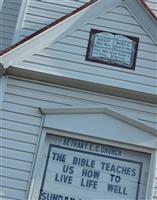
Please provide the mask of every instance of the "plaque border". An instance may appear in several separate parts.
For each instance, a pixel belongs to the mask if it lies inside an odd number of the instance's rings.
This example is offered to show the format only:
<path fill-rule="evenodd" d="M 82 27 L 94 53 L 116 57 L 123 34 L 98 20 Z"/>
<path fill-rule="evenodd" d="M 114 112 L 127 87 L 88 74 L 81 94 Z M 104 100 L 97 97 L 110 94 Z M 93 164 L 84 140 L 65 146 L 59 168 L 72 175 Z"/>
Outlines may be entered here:
<path fill-rule="evenodd" d="M 69 150 L 69 151 L 73 151 L 83 153 L 97 156 L 104 157 L 108 158 L 113 159 L 124 161 L 128 161 L 127 162 L 139 164 L 140 168 L 139 171 L 139 175 L 137 185 L 136 199 L 134 200 L 138 200 L 139 193 L 140 187 L 141 177 L 142 173 L 142 169 L 143 163 L 141 162 L 131 160 L 120 158 L 115 157 L 111 156 L 103 155 L 91 152 L 87 152 L 83 150 L 81 150 L 70 148 L 65 147 L 58 145 L 53 144 L 49 144 L 48 152 L 47 155 L 46 162 L 43 175 L 42 181 L 40 189 L 39 196 L 38 200 L 40 200 L 40 196 L 43 190 L 43 188 L 46 176 L 48 164 L 51 150 L 51 148 L 56 147 L 54 148 Z"/>
<path fill-rule="evenodd" d="M 88 61 L 104 64 L 110 65 L 110 66 L 123 68 L 133 70 L 135 70 L 137 55 L 139 42 L 139 38 L 137 37 L 121 34 L 108 31 L 100 30 L 96 29 L 92 29 L 90 30 L 90 34 L 89 36 L 87 49 L 86 53 L 85 60 Z M 131 40 L 135 42 L 135 51 L 133 55 L 133 64 L 129 67 L 126 66 L 122 64 L 119 64 L 115 62 L 112 63 L 105 61 L 94 58 L 89 57 L 90 51 L 91 47 L 92 49 L 92 44 L 91 40 L 92 36 L 93 35 L 97 33 L 101 33 L 102 32 L 110 33 L 114 35 L 119 35 L 124 36 Z"/>

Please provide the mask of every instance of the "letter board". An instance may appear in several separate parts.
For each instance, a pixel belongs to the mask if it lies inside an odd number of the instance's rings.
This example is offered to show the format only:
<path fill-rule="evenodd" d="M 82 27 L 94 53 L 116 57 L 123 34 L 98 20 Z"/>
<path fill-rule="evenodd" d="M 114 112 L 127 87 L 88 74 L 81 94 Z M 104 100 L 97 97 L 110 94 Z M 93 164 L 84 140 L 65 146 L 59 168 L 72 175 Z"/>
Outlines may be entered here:
<path fill-rule="evenodd" d="M 110 200 L 140 200 L 145 199 L 150 159 L 150 154 L 130 150 L 112 146 L 83 141 L 75 139 L 63 137 L 51 136 L 52 143 L 49 145 L 42 183 L 39 198 L 39 200 L 54 200 L 52 199 L 63 200 Z"/>

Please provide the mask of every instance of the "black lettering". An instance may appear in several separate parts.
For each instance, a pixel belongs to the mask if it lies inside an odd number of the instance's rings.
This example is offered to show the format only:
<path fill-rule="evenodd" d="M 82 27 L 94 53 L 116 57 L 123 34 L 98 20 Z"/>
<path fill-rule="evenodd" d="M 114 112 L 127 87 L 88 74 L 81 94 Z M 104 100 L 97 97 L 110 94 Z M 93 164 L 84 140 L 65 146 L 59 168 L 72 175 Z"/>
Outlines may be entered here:
<path fill-rule="evenodd" d="M 98 179 L 99 178 L 100 172 L 95 170 L 93 171 L 94 170 L 83 169 L 82 172 L 82 176 L 84 176 L 89 178 L 93 177 L 91 178 Z"/>
<path fill-rule="evenodd" d="M 119 186 L 110 184 L 108 184 L 108 189 L 107 187 L 109 193 L 110 192 L 119 194 L 123 195 L 127 195 L 126 188 L 126 187 Z"/>
<path fill-rule="evenodd" d="M 64 183 L 67 184 L 72 184 L 73 177 L 71 176 L 61 174 L 60 176 L 58 173 L 55 175 L 55 181 L 58 182 Z"/>
<path fill-rule="evenodd" d="M 59 194 L 55 194 L 43 192 L 40 194 L 40 198 L 38 199 L 43 200 L 75 200 L 75 198 L 66 196 L 58 195 Z"/>
<path fill-rule="evenodd" d="M 115 175 L 114 174 L 110 174 L 111 178 L 111 182 L 113 182 Z"/>
<path fill-rule="evenodd" d="M 113 165 L 115 164 L 111 165 L 110 171 L 115 173 L 116 169 L 115 171 L 115 165 Z"/>
<path fill-rule="evenodd" d="M 46 192 L 42 192 L 40 195 L 40 200 L 46 200 Z"/>
<path fill-rule="evenodd" d="M 91 144 L 90 143 L 89 149 L 90 151 L 94 151 L 93 146 L 95 145 Z"/>
<path fill-rule="evenodd" d="M 58 200 L 59 195 L 55 195 L 54 193 L 53 198 L 52 200 Z"/>
<path fill-rule="evenodd" d="M 58 199 L 56 200 L 63 200 L 63 196 L 62 195 L 58 195 Z"/>
<path fill-rule="evenodd" d="M 120 182 L 121 178 L 120 176 L 116 176 L 115 178 L 115 182 L 118 183 Z"/>
<path fill-rule="evenodd" d="M 75 167 L 71 166 L 69 168 L 69 174 L 73 174 L 74 172 L 74 168 Z"/>
<path fill-rule="evenodd" d="M 52 159 L 57 161 L 64 162 L 66 161 L 66 155 L 53 152 L 53 154 Z"/>
<path fill-rule="evenodd" d="M 127 175 L 130 175 L 131 171 L 131 168 L 127 168 Z"/>
<path fill-rule="evenodd" d="M 108 192 L 113 192 L 114 190 L 114 185 L 110 184 L 108 184 Z"/>
<path fill-rule="evenodd" d="M 93 180 L 87 179 L 82 178 L 81 181 L 81 182 L 80 186 L 94 189 L 97 189 L 97 186 L 98 182 Z"/>
<path fill-rule="evenodd" d="M 73 166 L 63 165 L 63 172 L 66 173 L 73 174 L 74 170 L 74 167 Z"/>
<path fill-rule="evenodd" d="M 117 173 L 121 173 L 122 167 L 121 166 L 117 166 Z"/>
<path fill-rule="evenodd" d="M 73 161 L 72 164 L 80 166 L 82 166 L 94 168 L 95 166 L 95 160 L 91 160 L 83 158 L 75 157 L 73 157 Z"/>
<path fill-rule="evenodd" d="M 114 182 L 119 183 L 121 179 L 121 177 L 119 176 L 115 176 L 114 174 L 110 174 L 111 178 L 111 182 L 116 181 Z"/>
<path fill-rule="evenodd" d="M 110 163 L 106 163 L 106 171 L 110 171 Z"/>
<path fill-rule="evenodd" d="M 122 167 L 122 172 L 120 173 L 124 174 L 127 174 L 127 168 L 126 167 Z"/>
<path fill-rule="evenodd" d="M 136 169 L 132 169 L 132 174 L 130 175 L 135 176 L 136 176 Z"/>

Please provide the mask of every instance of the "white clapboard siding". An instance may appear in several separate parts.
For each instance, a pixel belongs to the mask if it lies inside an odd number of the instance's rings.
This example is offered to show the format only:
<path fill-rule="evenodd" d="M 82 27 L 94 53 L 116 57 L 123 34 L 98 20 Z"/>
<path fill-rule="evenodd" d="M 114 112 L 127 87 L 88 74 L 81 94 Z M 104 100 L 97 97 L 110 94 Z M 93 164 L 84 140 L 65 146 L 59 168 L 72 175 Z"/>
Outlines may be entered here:
<path fill-rule="evenodd" d="M 44 0 L 29 0 L 24 18 L 20 32 L 20 39 L 29 35 L 43 27 L 48 24 L 58 19 L 80 7 L 89 1 L 89 0 Z"/>
<path fill-rule="evenodd" d="M 13 88 L 15 89 L 14 93 L 15 92 L 17 87 L 18 91 L 18 95 L 21 90 L 19 89 L 22 88 L 22 91 L 27 89 L 27 90 L 35 92 L 36 91 L 41 94 L 41 92 L 47 94 L 52 95 L 52 97 L 56 96 L 61 97 L 60 101 L 58 103 L 64 98 L 64 99 L 68 99 L 72 102 L 73 99 L 78 102 L 86 103 L 97 104 L 113 105 L 119 107 L 129 108 L 132 110 L 137 109 L 142 112 L 143 111 L 149 113 L 156 113 L 157 111 L 157 106 L 152 105 L 150 104 L 144 103 L 133 101 L 128 99 L 128 100 L 111 96 L 106 96 L 99 94 L 93 96 L 92 93 L 86 91 L 82 91 L 79 93 L 77 89 L 71 89 L 64 87 L 56 85 L 49 84 L 51 85 L 43 85 L 43 84 L 39 82 L 35 83 L 35 81 L 32 85 L 32 82 L 27 80 L 27 81 L 12 79 L 10 77 L 8 84 L 9 86 L 7 90 L 7 96 L 9 88 Z M 29 104 L 25 104 L 31 106 L 36 108 L 41 104 L 37 104 L 36 106 L 31 103 L 33 102 L 29 102 Z M 45 98 L 43 95 L 40 95 L 38 102 Z M 46 103 L 52 102 L 51 99 L 47 99 Z M 22 94 L 25 95 L 25 99 L 26 97 L 25 92 Z M 34 98 L 37 97 L 35 93 Z M 54 106 L 58 107 L 57 106 L 56 103 Z M 10 95 L 11 100 L 12 102 L 12 99 Z M 136 106 L 135 107 L 135 102 L 136 102 Z M 17 103 L 21 103 L 19 102 L 17 101 Z M 62 105 L 64 105 L 63 102 Z M 69 104 L 72 105 L 72 103 Z"/>
<path fill-rule="evenodd" d="M 68 41 L 65 41 L 64 44 L 59 42 L 55 43 L 52 47 L 46 48 L 46 51 L 50 53 L 51 51 L 49 50 L 56 51 L 60 52 L 59 51 L 76 55 L 77 56 L 84 56 L 86 53 L 86 46 L 82 46 L 82 47 L 74 44 L 72 39 L 71 42 L 67 43 L 71 38 L 66 37 L 66 38 Z M 154 65 L 150 65 L 150 67 L 146 66 L 148 67 L 140 67 L 140 65 L 139 66 L 136 70 L 136 72 L 145 75 L 143 74 L 149 75 L 150 73 L 152 77 L 155 71 L 156 70 Z M 145 56 L 149 58 L 149 56 L 153 58 L 156 54 L 156 52 L 144 51 L 142 48 L 142 47 L 146 46 L 144 44 L 141 48 L 141 44 L 140 46 L 139 44 L 139 50 L 141 50 L 141 54 L 143 53 Z M 65 50 L 61 49 L 62 44 L 65 48 Z M 155 49 L 150 47 L 150 50 L 155 50 Z M 79 40 L 78 38 L 74 38 L 74 40 Z M 140 62 L 138 63 L 142 66 L 142 62 L 140 63 Z M 99 67 L 104 67 L 101 65 L 99 65 Z M 91 65 L 92 65 L 94 66 L 95 65 L 91 63 Z M 149 47 L 149 45 L 147 45 L 148 49 Z M 78 53 L 78 49 L 79 47 L 79 51 Z M 116 69 L 114 70 L 118 70 L 120 69 Z M 109 66 L 108 68 L 110 68 Z"/>
<path fill-rule="evenodd" d="M 3 177 L 7 177 L 20 180 L 23 181 L 24 181 L 29 179 L 29 175 L 26 171 L 22 171 L 18 170 L 18 171 L 14 169 L 5 167 L 5 168 L 2 169 L 2 175 Z"/>
<path fill-rule="evenodd" d="M 97 105 L 108 105 L 108 106 L 118 110 L 118 111 L 122 109 L 128 116 L 128 112 L 133 113 L 131 114 L 137 117 L 135 118 L 145 121 L 150 121 L 151 123 L 155 123 L 156 119 L 155 118 L 157 110 L 157 108 L 152 105 L 148 104 L 141 104 L 141 102 L 136 102 L 136 107 L 134 101 L 129 100 L 127 101 L 123 99 L 115 98 L 109 96 L 105 96 L 105 99 L 98 95 L 94 97 L 91 95 L 84 93 L 80 93 L 79 96 L 77 90 L 75 93 L 73 90 L 73 96 L 72 98 L 71 91 L 62 88 L 53 86 L 54 87 L 44 86 L 46 85 L 33 84 L 33 86 L 31 82 L 26 82 L 28 83 L 18 80 L 18 81 L 10 79 L 8 85 L 9 83 L 9 86 L 7 90 L 7 94 L 5 95 L 7 99 L 11 104 L 11 101 L 18 104 L 18 103 L 22 104 L 22 102 L 25 102 L 25 107 L 28 106 L 40 107 L 44 106 L 45 102 L 48 106 L 54 107 L 78 105 L 90 105 L 88 104 Z M 29 101 L 25 101 L 23 100 L 29 98 L 27 97 L 31 98 L 31 103 L 29 99 Z M 15 94 L 14 96 L 11 94 Z"/>
<path fill-rule="evenodd" d="M 124 6 L 118 6 L 109 12 L 100 17 L 88 24 L 80 27 L 75 31 L 54 44 L 52 44 L 48 47 L 44 49 L 39 53 L 35 54 L 18 65 L 31 69 L 31 67 L 37 67 L 38 71 L 43 70 L 50 73 L 62 74 L 71 78 L 81 79 L 80 78 L 92 81 L 98 80 L 102 85 L 106 82 L 110 85 L 123 88 L 126 84 L 127 89 L 139 90 L 138 91 L 151 93 L 152 94 L 156 94 L 156 87 L 157 83 L 156 76 L 157 70 L 156 66 L 157 58 L 157 48 L 153 42 L 138 23 L 135 19 Z M 137 56 L 136 67 L 135 71 L 120 68 L 103 64 L 85 61 L 85 57 L 88 43 L 89 35 L 91 28 L 95 28 L 99 30 L 110 31 L 117 33 L 124 34 L 132 36 L 139 37 L 139 47 Z M 24 27 L 29 29 L 29 26 L 26 22 Z M 40 26 L 39 24 L 35 24 L 36 27 Z"/>
<path fill-rule="evenodd" d="M 71 36 L 66 36 L 67 42 L 68 44 L 72 44 L 70 43 L 77 45 L 77 39 L 80 39 L 81 36 L 82 41 L 79 41 L 82 43 L 78 44 L 83 47 L 87 47 L 87 38 L 89 37 L 89 31 L 91 27 L 91 26 L 92 25 L 87 25 L 83 27 L 82 28 L 77 30 L 77 31 L 74 32 L 76 33 L 69 35 Z M 156 48 L 155 48 L 153 43 L 151 39 L 145 34 L 140 34 L 132 33 L 131 35 L 136 37 L 140 37 L 139 49 L 143 49 L 147 48 L 148 51 L 152 52 L 156 52 Z M 113 27 L 105 27 L 111 32 L 115 31 Z M 122 34 L 125 33 L 121 30 L 116 30 L 116 33 Z M 96 25 L 93 25 L 92 28 L 96 29 L 100 29 L 101 28 Z M 126 33 L 129 34 L 129 31 L 128 33 L 126 29 Z M 62 43 L 64 40 L 63 38 L 63 40 Z M 88 37 L 87 36 L 88 34 Z"/>
<path fill-rule="evenodd" d="M 42 64 L 51 65 L 50 63 L 52 62 L 54 67 L 59 65 L 60 62 L 61 64 L 60 68 L 61 66 L 62 68 L 62 62 L 75 63 L 76 61 L 76 70 L 80 71 L 81 73 L 84 69 L 88 74 L 88 72 L 96 74 L 99 74 L 99 70 L 101 75 L 101 73 L 104 68 L 101 63 L 99 66 L 101 67 L 95 67 L 94 63 L 88 63 L 87 66 L 84 62 L 84 54 L 80 54 L 73 52 L 67 52 L 66 49 L 61 50 L 51 49 L 46 49 L 39 54 L 37 54 L 33 57 L 32 57 L 31 61 L 35 62 L 36 61 L 36 57 L 38 57 L 39 60 L 38 61 Z M 147 84 L 153 85 L 155 83 L 153 83 L 155 76 L 155 70 L 149 70 L 149 68 L 144 69 L 146 68 L 139 67 L 138 69 L 137 67 L 136 73 L 132 73 L 131 75 L 130 71 L 125 71 L 125 78 L 127 81 L 129 77 L 132 78 L 132 82 L 135 78 L 136 80 L 136 76 L 140 76 L 143 75 L 143 81 Z M 110 76 L 108 75 L 112 70 L 112 77 L 114 77 L 116 78 L 118 74 L 117 75 L 118 71 L 121 75 L 121 71 L 119 70 L 113 70 L 113 68 L 109 67 L 106 64 L 106 68 L 109 68 L 106 71 L 106 76 Z M 70 63 L 67 67 L 71 70 L 75 70 L 74 65 L 71 64 L 72 67 L 70 68 Z M 69 56 L 71 58 L 70 61 L 68 60 Z M 150 80 L 146 79 L 150 76 Z M 88 71 L 91 69 L 92 67 L 92 71 Z M 137 80 L 137 82 L 139 81 L 140 83 L 140 80 Z M 42 55 L 43 57 L 40 56 Z M 82 62 L 83 64 L 80 63 Z M 115 77 L 114 75 L 115 72 Z M 60 61 L 61 59 L 61 63 Z M 79 65 L 79 69 L 78 67 Z"/>
<path fill-rule="evenodd" d="M 1 117 L 2 119 L 2 135 L 1 152 L 2 160 L 1 164 L 2 168 L 3 185 L 2 192 L 3 190 L 2 199 L 15 199 L 26 200 L 26 192 L 27 192 L 32 170 L 32 166 L 36 150 L 41 120 L 41 115 L 38 109 L 40 107 L 44 107 L 59 108 L 67 106 L 90 106 L 94 105 L 101 106 L 107 106 L 112 109 L 119 112 L 130 116 L 144 123 L 154 127 L 155 121 L 155 114 L 157 109 L 154 105 L 137 101 L 129 100 L 106 95 L 92 93 L 60 86 L 27 80 L 17 79 L 13 77 L 9 77 L 7 86 L 4 98 L 3 113 Z"/>
<path fill-rule="evenodd" d="M 20 8 L 22 0 L 3 0 L 2 8 L 0 14 L 0 50 L 2 50 L 8 47 L 12 44 L 13 37 L 15 30 L 17 21 Z"/>
<path fill-rule="evenodd" d="M 25 181 L 20 180 L 6 177 L 2 177 L 1 179 L 3 187 L 6 186 L 10 188 L 15 188 L 21 190 L 23 190 L 23 188 L 26 188 L 27 182 Z"/>
<path fill-rule="evenodd" d="M 16 139 L 12 140 L 11 138 L 11 140 L 7 138 L 6 140 L 6 138 L 2 138 L 1 143 L 1 147 L 7 148 L 8 147 L 11 149 L 15 149 L 16 146 L 16 150 L 23 152 L 27 152 L 27 154 L 34 152 L 35 148 L 35 145 L 33 144 L 28 143 L 20 141 L 14 140 Z"/>
<path fill-rule="evenodd" d="M 27 191 L 23 190 L 17 190 L 17 189 L 15 190 L 14 188 L 10 188 L 4 187 L 2 185 L 1 190 L 1 199 L 6 200 L 21 200 L 25 199 L 25 192 Z"/>
<path fill-rule="evenodd" d="M 27 152 L 16 149 L 16 146 L 14 146 L 14 149 L 10 148 L 9 146 L 3 147 L 1 145 L 1 156 L 5 157 L 19 160 L 23 161 L 32 162 L 33 160 L 33 154 L 29 152 Z"/>
<path fill-rule="evenodd" d="M 157 1 L 155 0 L 145 0 L 145 2 L 150 8 L 157 18 Z"/>
<path fill-rule="evenodd" d="M 12 103 L 12 100 L 8 98 L 8 100 L 3 103 L 3 107 L 2 114 L 0 117 L 1 123 L 2 124 L 1 133 L 1 159 L 0 167 L 2 168 L 1 173 L 2 179 L 1 177 L 2 189 L 2 193 L 0 196 L 0 198 L 4 199 L 8 199 L 12 200 L 13 199 L 26 200 L 26 193 L 28 189 L 29 182 L 32 169 L 32 164 L 34 159 L 34 155 L 37 143 L 41 118 L 40 114 L 38 110 L 31 106 L 23 105 L 19 102 Z"/>
<path fill-rule="evenodd" d="M 24 172 L 28 174 L 29 175 L 31 168 L 31 162 L 26 161 L 22 160 L 20 160 L 13 158 L 9 158 L 5 157 L 5 155 L 3 155 L 3 157 L 1 159 L 2 163 L 1 161 L 1 166 L 5 169 L 6 167 L 9 171 L 9 169 L 13 170 L 12 169 L 16 170 L 17 173 Z M 27 178 L 26 180 L 28 180 Z"/>

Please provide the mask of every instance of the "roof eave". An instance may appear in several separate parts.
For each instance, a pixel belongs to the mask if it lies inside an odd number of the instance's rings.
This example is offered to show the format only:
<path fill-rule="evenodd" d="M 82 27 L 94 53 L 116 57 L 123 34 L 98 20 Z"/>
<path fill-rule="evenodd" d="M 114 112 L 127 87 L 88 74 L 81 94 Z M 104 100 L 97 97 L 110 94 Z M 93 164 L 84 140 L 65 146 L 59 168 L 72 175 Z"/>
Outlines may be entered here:
<path fill-rule="evenodd" d="M 141 4 L 146 10 L 152 18 L 156 21 L 157 20 L 157 16 L 153 13 L 152 9 L 149 7 L 145 1 L 146 0 L 139 0 L 139 1 Z"/>
<path fill-rule="evenodd" d="M 145 31 L 156 45 L 157 45 L 157 36 L 156 31 L 157 33 L 157 20 L 156 20 L 152 17 L 150 16 L 150 12 L 146 11 L 146 8 L 145 10 L 144 6 L 141 6 L 141 2 L 142 4 L 143 5 L 143 1 L 141 0 L 124 0 L 124 3 L 125 5 L 132 14 L 136 19 L 141 26 L 142 26 Z"/>
<path fill-rule="evenodd" d="M 40 72 L 34 69 L 26 69 L 14 67 L 10 67 L 6 70 L 6 74 L 11 76 L 15 76 L 28 79 L 33 79 L 31 80 L 46 82 L 52 84 L 61 85 L 67 87 L 72 87 L 78 89 L 89 91 L 97 93 L 115 96 L 122 98 L 132 99 L 132 100 L 145 102 L 147 103 L 156 104 L 157 102 L 157 95 L 150 93 L 147 92 L 149 91 L 143 92 L 142 92 L 138 90 L 133 90 L 124 88 L 120 88 L 118 87 L 91 81 L 80 79 L 82 80 L 80 80 L 66 76 L 59 75 L 55 74 L 51 74 L 47 72 L 40 71 Z"/>

